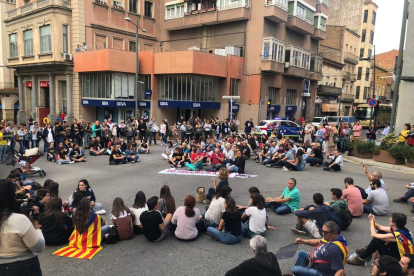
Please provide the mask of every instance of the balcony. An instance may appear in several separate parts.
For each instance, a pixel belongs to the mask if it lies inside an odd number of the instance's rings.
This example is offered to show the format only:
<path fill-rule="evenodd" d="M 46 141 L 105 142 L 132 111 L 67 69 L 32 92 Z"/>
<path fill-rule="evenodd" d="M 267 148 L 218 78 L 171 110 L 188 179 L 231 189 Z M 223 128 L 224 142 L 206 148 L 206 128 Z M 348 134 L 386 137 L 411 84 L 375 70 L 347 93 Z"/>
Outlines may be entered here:
<path fill-rule="evenodd" d="M 319 85 L 317 89 L 317 93 L 318 95 L 335 96 L 340 96 L 342 93 L 342 89 L 338 87 L 329 86 L 323 85 Z"/>
<path fill-rule="evenodd" d="M 329 15 L 328 1 L 322 0 L 317 0 L 316 8 L 316 12 L 318 13 L 322 13 L 326 15 Z"/>
<path fill-rule="evenodd" d="M 357 65 L 359 62 L 359 58 L 358 56 L 348 52 L 345 52 L 344 57 L 344 61 L 350 63 L 354 65 Z"/>
<path fill-rule="evenodd" d="M 290 66 L 286 69 L 285 70 L 284 75 L 295 77 L 304 78 L 307 76 L 308 70 L 306 70 L 306 69 L 294 66 Z"/>
<path fill-rule="evenodd" d="M 68 9 L 70 10 L 71 6 L 71 1 L 69 0 L 38 0 L 40 1 L 33 2 L 13 10 L 6 12 L 6 18 L 5 22 L 13 18 L 30 13 L 32 13 L 40 9 L 44 9 L 48 7 L 56 7 Z"/>
<path fill-rule="evenodd" d="M 207 25 L 212 25 L 235 21 L 242 21 L 249 20 L 250 16 L 250 9 L 248 5 L 240 2 L 234 2 L 236 3 L 229 6 L 215 7 L 207 9 L 201 10 L 197 10 L 185 13 L 181 16 L 177 16 L 173 18 L 165 18 L 164 25 L 165 29 L 170 31 L 175 30 L 187 29 Z"/>
<path fill-rule="evenodd" d="M 265 10 L 264 17 L 274 22 L 279 23 L 286 23 L 288 18 L 288 10 L 287 1 L 285 0 L 265 0 Z"/>
<path fill-rule="evenodd" d="M 342 74 L 342 80 L 350 81 L 351 79 L 351 74 L 349 72 L 343 71 Z"/>
<path fill-rule="evenodd" d="M 312 35 L 314 32 L 314 22 L 302 16 L 296 15 L 289 15 L 287 20 L 286 27 L 298 33 L 305 35 Z"/>
<path fill-rule="evenodd" d="M 281 74 L 284 72 L 284 68 L 285 64 L 271 60 L 262 60 L 261 66 L 261 70 L 265 72 L 280 74 Z"/>
<path fill-rule="evenodd" d="M 347 94 L 343 93 L 342 95 L 341 93 L 341 102 L 352 103 L 354 102 L 355 96 L 356 95 L 351 94 Z"/>
<path fill-rule="evenodd" d="M 321 25 L 316 28 L 315 28 L 313 33 L 312 38 L 316 40 L 325 40 L 326 36 L 326 27 Z"/>

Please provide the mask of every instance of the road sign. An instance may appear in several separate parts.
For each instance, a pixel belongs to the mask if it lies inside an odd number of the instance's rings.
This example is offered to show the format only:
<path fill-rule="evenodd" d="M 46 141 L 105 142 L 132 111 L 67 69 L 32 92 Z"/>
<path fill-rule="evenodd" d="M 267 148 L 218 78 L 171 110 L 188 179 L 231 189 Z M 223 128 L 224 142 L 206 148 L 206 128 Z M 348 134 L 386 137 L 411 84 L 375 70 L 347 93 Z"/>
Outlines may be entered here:
<path fill-rule="evenodd" d="M 370 107 L 374 107 L 377 106 L 378 102 L 376 99 L 372 98 L 369 100 L 368 99 L 368 104 Z"/>

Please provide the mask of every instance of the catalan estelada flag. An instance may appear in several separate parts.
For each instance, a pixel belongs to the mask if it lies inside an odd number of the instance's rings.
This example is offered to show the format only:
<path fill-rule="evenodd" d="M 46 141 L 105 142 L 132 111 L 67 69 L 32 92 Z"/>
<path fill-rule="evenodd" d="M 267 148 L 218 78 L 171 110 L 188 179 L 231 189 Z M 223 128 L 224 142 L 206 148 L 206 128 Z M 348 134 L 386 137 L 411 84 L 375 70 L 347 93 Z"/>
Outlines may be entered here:
<path fill-rule="evenodd" d="M 405 229 L 398 229 L 394 231 L 392 228 L 391 231 L 395 238 L 401 258 L 402 258 L 404 254 L 413 254 L 414 252 L 412 235 L 409 230 L 404 228 Z"/>
<path fill-rule="evenodd" d="M 81 234 L 75 229 L 69 239 L 69 246 L 60 249 L 53 253 L 53 254 L 57 256 L 74 258 L 85 259 L 90 259 L 96 255 L 102 248 L 101 243 L 101 217 L 93 212 L 88 221 L 88 228 Z"/>

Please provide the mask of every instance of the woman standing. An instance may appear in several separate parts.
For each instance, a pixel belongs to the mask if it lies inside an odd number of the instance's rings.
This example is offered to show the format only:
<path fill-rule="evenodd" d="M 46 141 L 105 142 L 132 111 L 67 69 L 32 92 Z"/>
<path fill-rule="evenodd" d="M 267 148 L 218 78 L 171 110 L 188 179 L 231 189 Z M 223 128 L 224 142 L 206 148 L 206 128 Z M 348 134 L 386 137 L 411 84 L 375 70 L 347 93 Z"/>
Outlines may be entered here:
<path fill-rule="evenodd" d="M 40 127 L 39 127 L 37 122 L 34 122 L 34 125 L 31 126 L 30 129 L 32 144 L 32 148 L 38 148 L 39 146 L 39 140 L 40 140 L 42 135 Z"/>
<path fill-rule="evenodd" d="M 367 136 L 367 140 L 370 142 L 375 143 L 376 139 L 376 136 L 377 128 L 376 128 L 374 123 L 372 123 L 370 128 L 368 130 L 366 136 Z"/>
<path fill-rule="evenodd" d="M 350 138 L 352 134 L 352 125 L 349 123 L 348 123 L 343 131 L 344 137 L 343 135 L 342 143 L 341 148 L 342 146 L 343 153 L 347 150 L 346 145 L 350 142 Z"/>
<path fill-rule="evenodd" d="M 339 122 L 338 127 L 338 139 L 339 137 L 337 144 L 336 142 L 338 151 L 343 152 L 344 152 L 343 142 L 344 136 L 344 131 L 346 128 L 346 127 L 345 123 Z"/>
<path fill-rule="evenodd" d="M 19 152 L 20 154 L 24 154 L 24 152 L 26 148 L 25 144 L 26 142 L 27 128 L 26 130 L 25 124 L 20 124 L 20 126 L 17 132 L 17 134 L 20 138 L 19 145 L 20 145 Z"/>
<path fill-rule="evenodd" d="M 210 136 L 212 127 L 211 123 L 207 120 L 205 120 L 204 125 L 204 129 L 205 139 L 207 139 L 211 138 Z"/>
<path fill-rule="evenodd" d="M 328 141 L 327 145 L 328 147 L 327 154 L 329 154 L 333 155 L 333 154 L 335 147 L 334 137 L 337 136 L 338 132 L 333 122 L 332 121 L 326 129 L 327 141 Z"/>
<path fill-rule="evenodd" d="M 410 125 L 411 124 L 407 123 L 404 125 L 404 129 L 399 133 L 399 137 L 398 144 L 402 144 L 401 145 L 405 144 L 407 140 L 409 137 L 408 133 L 410 132 Z"/>
<path fill-rule="evenodd" d="M 166 127 L 167 127 L 165 120 L 162 120 L 162 124 L 161 122 L 160 127 L 159 133 L 160 139 L 160 143 L 168 141 L 167 140 L 167 131 Z"/>
<path fill-rule="evenodd" d="M 199 220 L 200 214 L 200 210 L 195 207 L 196 203 L 194 196 L 189 195 L 185 198 L 184 206 L 178 207 L 173 216 L 171 222 L 173 224 L 178 226 L 175 231 L 175 235 L 179 240 L 183 240 L 190 241 L 195 240 L 198 234 L 198 231 L 196 225 Z"/>
<path fill-rule="evenodd" d="M 0 275 L 17 275 L 42 276 L 39 260 L 36 253 L 41 253 L 44 249 L 45 245 L 45 241 L 39 225 L 37 221 L 33 220 L 31 215 L 29 220 L 29 218 L 19 213 L 19 208 L 15 200 L 15 186 L 10 180 L 2 179 L 0 182 L 0 238 Z"/>
<path fill-rule="evenodd" d="M 220 241 L 221 243 L 226 244 L 235 244 L 241 242 L 242 237 L 241 220 L 241 214 L 238 209 L 236 205 L 235 200 L 231 197 L 226 199 L 224 206 L 225 206 L 225 211 L 223 214 L 218 227 L 217 228 L 209 227 L 207 228 L 207 232 L 213 237 Z M 222 230 L 225 228 L 225 231 Z"/>

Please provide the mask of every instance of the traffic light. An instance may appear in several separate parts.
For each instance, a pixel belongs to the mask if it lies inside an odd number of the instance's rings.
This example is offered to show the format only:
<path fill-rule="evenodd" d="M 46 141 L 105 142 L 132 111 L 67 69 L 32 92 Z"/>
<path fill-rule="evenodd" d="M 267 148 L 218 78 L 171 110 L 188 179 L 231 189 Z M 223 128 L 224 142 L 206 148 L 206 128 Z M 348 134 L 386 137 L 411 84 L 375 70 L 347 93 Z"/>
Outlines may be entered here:
<path fill-rule="evenodd" d="M 271 100 L 270 98 L 267 102 L 267 110 L 270 111 L 271 105 Z"/>

